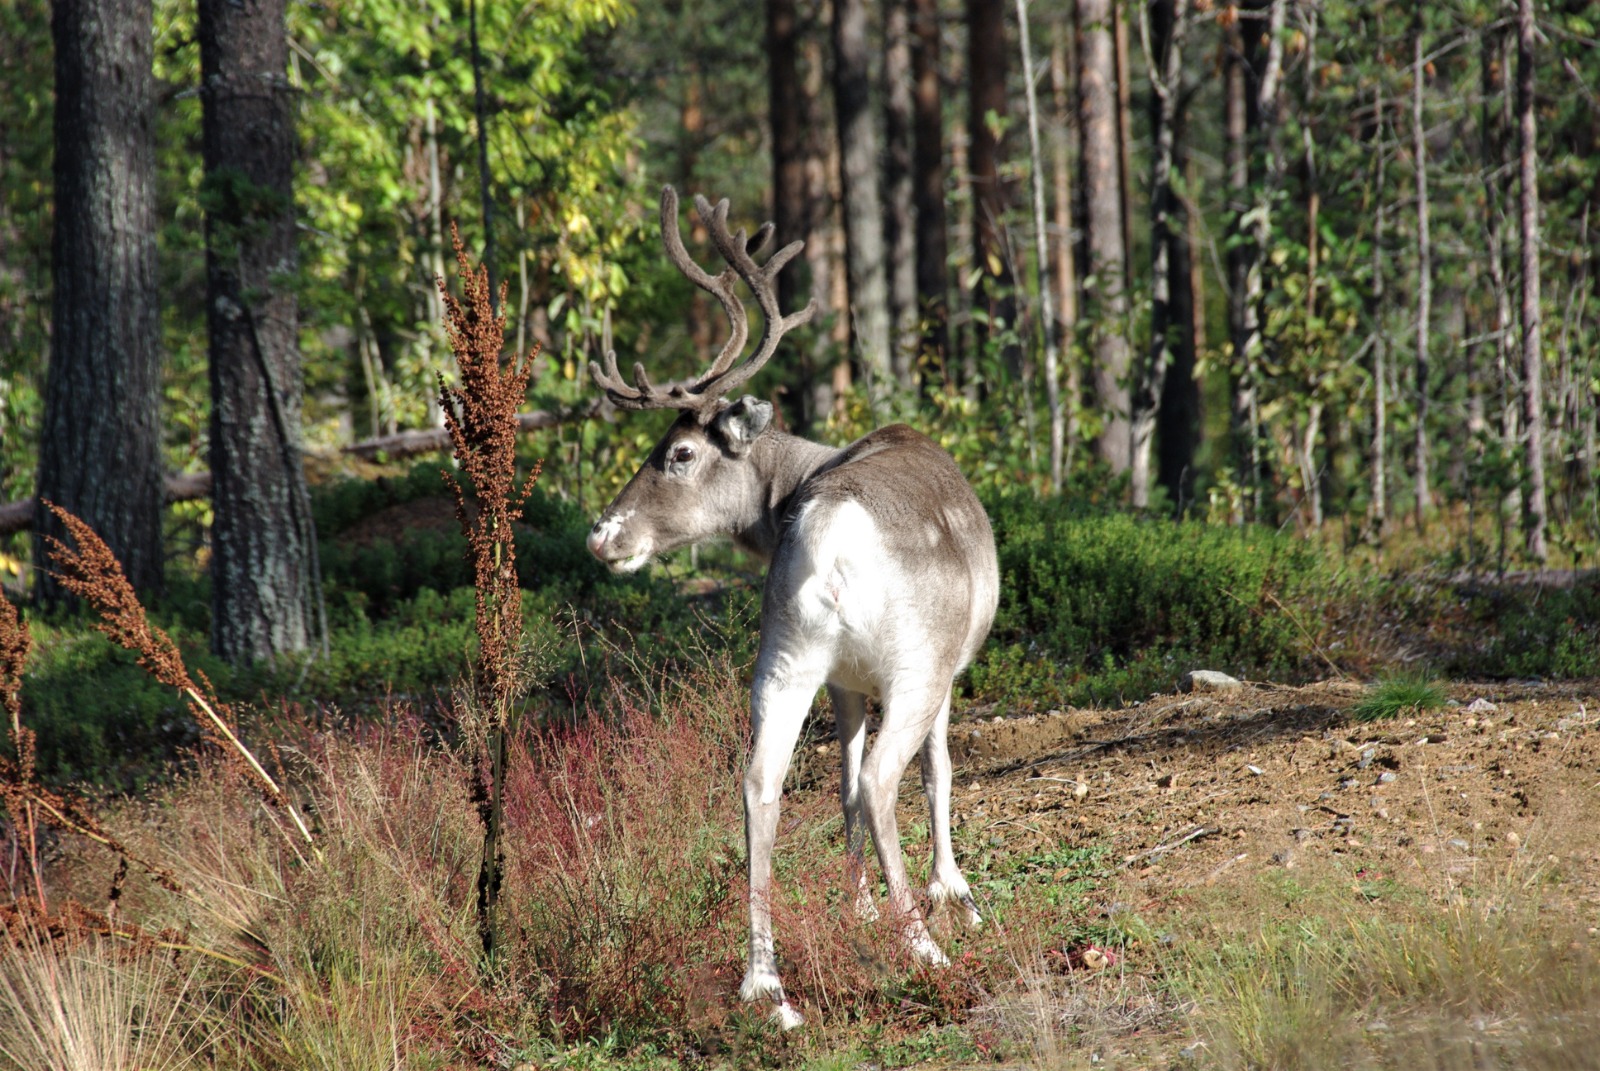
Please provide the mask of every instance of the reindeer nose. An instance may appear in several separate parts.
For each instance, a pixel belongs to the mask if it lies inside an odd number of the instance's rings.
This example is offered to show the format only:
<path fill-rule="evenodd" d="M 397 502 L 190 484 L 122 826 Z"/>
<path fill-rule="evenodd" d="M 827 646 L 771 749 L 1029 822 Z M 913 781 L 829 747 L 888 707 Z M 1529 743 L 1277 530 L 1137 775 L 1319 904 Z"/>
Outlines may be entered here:
<path fill-rule="evenodd" d="M 599 558 L 610 531 L 603 521 L 597 521 L 588 536 L 586 542 L 587 547 L 593 555 Z"/>

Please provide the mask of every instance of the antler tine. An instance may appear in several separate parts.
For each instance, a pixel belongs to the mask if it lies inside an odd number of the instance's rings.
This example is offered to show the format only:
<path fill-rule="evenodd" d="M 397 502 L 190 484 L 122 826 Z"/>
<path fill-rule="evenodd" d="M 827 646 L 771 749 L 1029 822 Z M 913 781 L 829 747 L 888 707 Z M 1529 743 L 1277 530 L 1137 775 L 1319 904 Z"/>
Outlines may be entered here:
<path fill-rule="evenodd" d="M 723 396 L 733 391 L 753 376 L 772 356 L 785 333 L 810 321 L 818 308 L 815 296 L 802 309 L 788 316 L 783 316 L 774 283 L 777 275 L 804 247 L 803 241 L 794 242 L 775 253 L 763 268 L 756 265 L 752 255 L 766 243 L 764 235 L 772 226 L 767 223 L 757 234 L 758 242 L 745 243 L 742 232 L 730 236 L 726 226 L 727 203 L 724 199 L 716 208 L 715 215 L 720 226 L 708 224 L 713 242 L 719 252 L 750 288 L 762 310 L 764 318 L 762 338 L 755 352 L 712 384 L 705 384 L 705 393 Z M 703 197 L 697 197 L 697 207 L 705 219 L 708 205 Z"/>
<path fill-rule="evenodd" d="M 669 259 L 694 284 L 717 298 L 730 322 L 730 336 L 706 373 L 696 381 L 695 388 L 721 375 L 743 350 L 748 339 L 748 314 L 735 289 L 739 274 L 730 266 L 716 276 L 712 276 L 690 257 L 684 245 L 679 228 L 677 192 L 668 184 L 663 187 L 661 206 L 661 232 Z M 702 197 L 696 197 L 697 210 L 709 229 L 716 231 L 719 222 L 725 230 L 727 210 L 726 200 L 720 207 L 720 216 L 709 210 Z M 698 389 L 691 388 L 692 393 L 699 395 Z"/>

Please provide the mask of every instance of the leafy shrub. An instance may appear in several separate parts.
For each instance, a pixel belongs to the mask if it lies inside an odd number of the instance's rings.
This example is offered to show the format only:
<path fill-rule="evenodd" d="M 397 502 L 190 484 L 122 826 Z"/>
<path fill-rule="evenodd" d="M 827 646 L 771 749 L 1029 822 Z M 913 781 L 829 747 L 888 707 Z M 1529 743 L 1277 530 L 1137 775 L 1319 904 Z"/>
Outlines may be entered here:
<path fill-rule="evenodd" d="M 1311 647 L 1301 625 L 1330 587 L 1331 574 L 1320 550 L 1312 544 L 1259 528 L 1221 528 L 1198 523 L 1140 519 L 1123 514 L 1085 514 L 1069 501 L 1014 494 L 991 499 L 987 506 L 995 528 L 1000 561 L 1002 597 L 990 644 L 972 675 L 972 688 L 978 697 L 1006 701 L 1030 695 L 1047 702 L 1106 691 L 1108 682 L 1132 695 L 1168 686 L 1195 662 L 1241 674 L 1291 673 L 1298 669 Z"/>
<path fill-rule="evenodd" d="M 1590 577 L 1569 588 L 1497 589 L 1479 594 L 1468 603 L 1474 634 L 1492 637 L 1486 645 L 1473 649 L 1452 667 L 1455 671 L 1473 675 L 1569 678 L 1600 675 L 1600 578 Z"/>

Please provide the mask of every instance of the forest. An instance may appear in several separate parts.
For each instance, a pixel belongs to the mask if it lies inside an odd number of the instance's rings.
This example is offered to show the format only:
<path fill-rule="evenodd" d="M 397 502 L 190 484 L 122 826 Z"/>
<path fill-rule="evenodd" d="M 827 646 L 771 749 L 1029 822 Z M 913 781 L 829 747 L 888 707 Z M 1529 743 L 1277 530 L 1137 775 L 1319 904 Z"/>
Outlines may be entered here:
<path fill-rule="evenodd" d="M 1600 701 L 1600 314 L 1591 210 L 1600 199 L 1600 18 L 1582 0 L 762 0 L 558 0 L 10 0 L 0 7 L 0 787 L 0 1069 L 805 1066 L 1560 1067 L 1600 1042 L 1596 749 L 1587 703 Z M 657 384 L 697 377 L 729 335 L 727 312 L 674 264 L 661 207 L 664 188 L 728 203 L 732 225 L 804 247 L 776 280 L 779 312 L 817 306 L 747 386 L 785 430 L 837 447 L 901 421 L 947 449 L 989 513 L 1000 559 L 1000 613 L 954 696 L 955 850 L 987 922 L 980 931 L 933 919 L 948 966 L 911 963 L 890 924 L 856 918 L 842 892 L 848 850 L 832 796 L 835 710 L 821 697 L 790 768 L 772 898 L 784 975 L 807 1027 L 785 1033 L 736 998 L 745 940 L 740 792 L 762 592 L 760 563 L 723 545 L 676 552 L 633 576 L 608 574 L 584 547 L 589 528 L 668 425 L 606 399 L 597 369 L 642 366 Z M 690 257 L 719 271 L 706 220 L 671 200 Z M 927 828 L 909 780 L 900 797 L 914 876 Z"/>

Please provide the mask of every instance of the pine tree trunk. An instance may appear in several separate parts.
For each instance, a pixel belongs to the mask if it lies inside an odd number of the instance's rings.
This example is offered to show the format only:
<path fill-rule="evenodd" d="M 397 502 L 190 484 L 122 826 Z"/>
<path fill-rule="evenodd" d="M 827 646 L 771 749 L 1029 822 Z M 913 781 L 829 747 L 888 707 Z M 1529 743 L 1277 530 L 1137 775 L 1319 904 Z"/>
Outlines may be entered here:
<path fill-rule="evenodd" d="M 1005 10 L 1003 0 L 967 0 L 969 104 L 968 121 L 968 169 L 972 186 L 975 258 L 981 273 L 974 304 L 987 314 L 991 324 L 1002 322 L 1009 328 L 1016 327 L 1016 302 L 1014 297 L 1011 259 L 1002 225 L 1009 203 L 1008 191 L 999 169 L 1000 156 L 998 131 L 988 118 L 992 115 L 1003 120 L 1010 112 L 1006 86 Z M 1006 367 L 1015 376 L 1021 376 L 1021 347 L 1008 343 L 1003 354 Z M 980 347 L 990 331 L 980 323 L 975 328 L 976 342 Z"/>
<path fill-rule="evenodd" d="M 1371 482 L 1368 526 L 1372 537 L 1381 538 L 1388 523 L 1387 480 L 1387 355 L 1388 345 L 1386 321 L 1388 312 L 1385 283 L 1383 247 L 1386 220 L 1384 120 L 1386 106 L 1381 78 L 1375 82 L 1373 143 L 1375 220 L 1372 244 L 1372 313 L 1374 320 L 1373 377 L 1374 390 L 1372 447 L 1369 463 Z"/>
<path fill-rule="evenodd" d="M 801 351 L 805 427 L 816 433 L 837 406 L 836 372 L 848 380 L 849 360 L 837 360 L 837 354 L 848 342 L 848 320 L 837 312 L 848 307 L 848 294 L 837 297 L 843 273 L 836 247 L 839 236 L 835 217 L 836 185 L 838 178 L 838 142 L 831 125 L 826 89 L 824 34 L 819 24 L 802 23 L 800 31 L 801 74 L 806 129 L 803 138 L 805 190 L 804 215 L 805 264 L 808 270 L 811 292 L 825 309 L 835 310 L 831 330 L 818 327 Z"/>
<path fill-rule="evenodd" d="M 1157 481 L 1165 490 L 1176 514 L 1184 514 L 1194 500 L 1195 457 L 1201 441 L 1201 393 L 1196 374 L 1198 347 L 1205 338 L 1200 263 L 1194 251 L 1200 248 L 1199 223 L 1183 198 L 1174 198 L 1172 203 L 1171 320 L 1177 328 L 1172 341 L 1171 363 L 1157 414 Z M 1194 190 L 1193 163 L 1189 160 L 1184 112 L 1180 110 L 1176 120 L 1173 168 L 1188 175 L 1187 187 Z"/>
<path fill-rule="evenodd" d="M 884 216 L 879 192 L 877 163 L 878 143 L 870 110 L 869 42 L 864 0 L 833 0 L 834 83 L 845 228 L 851 349 L 865 382 L 874 411 L 882 415 L 895 386 L 890 368 L 891 328 L 884 241 Z"/>
<path fill-rule="evenodd" d="M 1089 274 L 1095 282 L 1087 296 L 1093 308 L 1092 373 L 1096 402 L 1103 415 L 1103 426 L 1096 443 L 1097 455 L 1117 473 L 1126 472 L 1130 465 L 1130 352 L 1126 334 L 1128 307 L 1124 286 L 1126 253 L 1123 228 L 1114 41 L 1111 0 L 1079 0 L 1081 59 L 1079 64 L 1080 126 L 1083 145 L 1080 157 L 1084 188 Z"/>
<path fill-rule="evenodd" d="M 1526 550 L 1531 559 L 1543 563 L 1548 555 L 1546 537 L 1547 515 L 1545 475 L 1541 344 L 1539 195 L 1537 184 L 1536 125 L 1533 87 L 1534 75 L 1535 24 L 1532 0 L 1520 0 L 1518 10 L 1517 108 L 1519 121 L 1519 167 L 1522 288 L 1522 350 L 1524 449 L 1527 489 L 1524 511 Z"/>
<path fill-rule="evenodd" d="M 136 589 L 148 595 L 160 590 L 162 582 L 162 470 L 160 446 L 160 302 L 156 272 L 156 179 L 153 137 L 152 8 L 150 0 L 56 0 L 51 25 L 55 51 L 53 296 L 50 351 L 39 453 L 38 494 L 81 517 L 106 541 Z M 35 515 L 36 563 L 46 564 L 42 538 L 63 535 L 59 522 L 40 505 Z M 37 573 L 39 597 L 53 602 L 63 595 L 43 568 Z"/>
<path fill-rule="evenodd" d="M 1418 530 L 1422 528 L 1430 506 L 1429 451 L 1427 424 L 1429 413 L 1429 340 L 1432 298 L 1432 254 L 1430 228 L 1427 153 L 1424 123 L 1423 98 L 1425 78 L 1421 11 L 1419 7 L 1414 17 L 1412 91 L 1412 142 L 1417 210 L 1418 284 L 1415 338 L 1415 367 L 1414 512 Z"/>
<path fill-rule="evenodd" d="M 207 307 L 212 398 L 211 451 L 215 520 L 212 532 L 213 649 L 229 661 L 244 662 L 307 649 L 313 637 L 317 588 L 315 539 L 300 454 L 302 389 L 296 300 L 288 276 L 295 271 L 295 224 L 291 181 L 295 146 L 292 104 L 286 76 L 287 43 L 283 0 L 239 4 L 230 0 L 200 0 L 198 30 L 202 64 L 203 144 L 206 172 Z"/>
<path fill-rule="evenodd" d="M 799 71 L 799 24 L 794 0 L 766 0 L 766 52 L 768 64 L 768 111 L 772 142 L 774 247 L 780 249 L 794 241 L 808 239 L 805 119 L 807 103 Z M 815 374 L 803 349 L 797 380 L 791 393 L 798 403 L 798 411 L 790 415 L 803 435 L 813 432 L 818 420 L 808 405 L 809 385 Z M 780 306 L 787 310 L 802 307 L 808 282 L 802 263 L 780 273 L 777 280 Z"/>
<path fill-rule="evenodd" d="M 1249 164 L 1251 54 L 1245 34 L 1236 20 L 1226 27 L 1226 63 L 1224 105 L 1224 165 L 1228 190 L 1229 236 L 1227 258 L 1229 331 L 1232 350 L 1230 424 L 1234 474 L 1243 500 L 1236 505 L 1233 521 L 1239 523 L 1260 513 L 1260 435 L 1258 409 L 1258 355 L 1249 344 L 1256 336 L 1256 307 L 1247 297 L 1246 279 L 1255 253 L 1243 228 L 1251 198 Z"/>
<path fill-rule="evenodd" d="M 1151 237 L 1151 337 L 1131 399 L 1130 489 L 1132 505 L 1139 510 L 1149 506 L 1152 442 L 1156 427 L 1157 413 L 1171 362 L 1170 332 L 1174 323 L 1172 304 L 1172 257 L 1176 236 L 1172 219 L 1175 196 L 1172 179 L 1178 105 L 1182 90 L 1182 44 L 1187 25 L 1188 0 L 1151 0 L 1150 66 L 1152 91 L 1151 114 L 1153 140 L 1150 209 Z"/>
<path fill-rule="evenodd" d="M 948 252 L 943 151 L 943 119 L 940 74 L 939 14 L 936 0 L 910 0 L 914 89 L 914 172 L 916 247 L 916 283 L 922 329 L 921 346 L 932 366 L 944 369 L 949 349 L 948 311 L 946 263 Z"/>
<path fill-rule="evenodd" d="M 891 329 L 890 368 L 898 389 L 908 397 L 914 390 L 918 318 L 915 212 L 913 181 L 913 97 L 909 0 L 891 0 L 885 11 L 884 98 L 885 130 L 885 236 Z"/>
<path fill-rule="evenodd" d="M 1064 419 L 1063 473 L 1070 474 L 1079 433 L 1079 409 L 1082 386 L 1079 361 L 1075 344 L 1077 323 L 1077 279 L 1073 235 L 1074 197 L 1070 159 L 1070 142 L 1077 125 L 1071 101 L 1071 82 L 1068 69 L 1071 53 L 1066 38 L 1066 30 L 1058 24 L 1053 32 L 1050 67 L 1053 117 L 1052 166 L 1054 218 L 1051 246 L 1051 276 L 1057 292 L 1058 337 L 1061 341 L 1064 369 L 1063 397 Z"/>
<path fill-rule="evenodd" d="M 1060 352 L 1057 320 L 1050 274 L 1049 240 L 1047 230 L 1044 163 L 1040 137 L 1027 0 L 1017 0 L 1017 8 L 1030 152 L 1030 180 L 1034 226 L 1035 249 L 1045 358 L 1045 384 L 1050 426 L 1050 485 L 1053 492 L 1060 493 L 1063 476 L 1063 453 L 1065 437 L 1065 413 L 1062 404 L 1059 375 Z"/>

